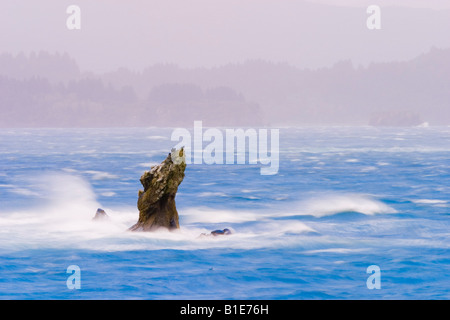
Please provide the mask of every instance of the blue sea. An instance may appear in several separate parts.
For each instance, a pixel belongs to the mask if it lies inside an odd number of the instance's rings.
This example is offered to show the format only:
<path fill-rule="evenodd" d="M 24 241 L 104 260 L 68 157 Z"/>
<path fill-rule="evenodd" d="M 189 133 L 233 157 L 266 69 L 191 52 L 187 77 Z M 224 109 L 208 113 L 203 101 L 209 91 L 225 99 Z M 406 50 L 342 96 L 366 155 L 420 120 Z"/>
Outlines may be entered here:
<path fill-rule="evenodd" d="M 176 143 L 171 140 L 172 128 L 42 129 L 0 129 L 0 299 L 412 299 L 450 299 L 450 127 L 429 127 L 402 128 L 346 127 L 314 127 L 280 128 L 279 172 L 274 175 L 260 175 L 260 165 L 239 164 L 222 165 L 188 164 L 176 198 L 181 227 L 178 231 L 132 232 L 126 230 L 137 221 L 138 211 L 136 205 L 141 175 L 153 165 L 160 163 Z M 79 290 L 68 287 L 68 266 L 79 266 Z M 380 288 L 368 288 L 369 266 L 378 266 L 377 280 Z M 234 232 L 228 236 L 198 237 L 202 233 L 229 227 Z M 97 208 L 103 208 L 110 217 L 104 221 L 92 221 Z"/>

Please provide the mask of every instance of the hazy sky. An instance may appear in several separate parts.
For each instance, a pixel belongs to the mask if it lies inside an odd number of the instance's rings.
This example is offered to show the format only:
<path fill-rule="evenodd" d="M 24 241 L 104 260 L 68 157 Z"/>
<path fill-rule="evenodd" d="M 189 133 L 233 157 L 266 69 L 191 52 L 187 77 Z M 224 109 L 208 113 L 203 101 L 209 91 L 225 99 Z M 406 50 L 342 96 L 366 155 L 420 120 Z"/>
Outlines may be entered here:
<path fill-rule="evenodd" d="M 438 9 L 450 9 L 450 1 L 444 0 L 308 0 L 309 2 L 345 6 L 367 7 L 369 5 L 375 4 L 381 6 L 390 6 L 394 5 L 415 8 L 425 8 Z"/>
<path fill-rule="evenodd" d="M 161 62 L 175 63 L 183 67 L 210 67 L 253 59 L 262 59 L 277 62 L 287 62 L 295 66 L 315 68 L 331 65 L 340 60 L 351 59 L 354 64 L 365 64 L 376 61 L 407 60 L 429 50 L 431 46 L 450 47 L 448 32 L 450 28 L 450 0 L 400 0 L 396 1 L 378 0 L 369 1 L 361 0 L 332 1 L 328 0 L 237 0 L 88 0 L 16 0 L 0 2 L 0 52 L 18 53 L 45 50 L 51 52 L 66 52 L 76 59 L 82 69 L 102 72 L 124 67 L 136 70 Z M 381 30 L 368 30 L 366 26 L 367 15 L 366 8 L 368 4 L 378 4 L 381 8 Z M 81 30 L 68 30 L 66 8 L 73 3 L 81 8 Z M 393 3 L 404 7 L 392 9 Z M 428 9 L 411 9 L 419 7 Z"/>

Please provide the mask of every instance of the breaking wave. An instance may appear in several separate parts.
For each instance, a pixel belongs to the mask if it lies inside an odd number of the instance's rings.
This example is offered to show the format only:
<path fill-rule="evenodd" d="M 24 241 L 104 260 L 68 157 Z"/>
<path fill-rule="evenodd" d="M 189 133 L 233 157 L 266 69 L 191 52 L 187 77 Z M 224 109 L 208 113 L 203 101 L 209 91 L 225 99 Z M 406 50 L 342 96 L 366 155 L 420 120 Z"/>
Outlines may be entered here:
<path fill-rule="evenodd" d="M 26 189 L 33 191 L 33 195 L 40 199 L 39 204 L 30 208 L 0 213 L 0 228 L 5 231 L 0 234 L 0 249 L 4 251 L 40 248 L 75 248 L 108 251 L 126 250 L 189 249 L 219 247 L 250 248 L 272 246 L 284 241 L 283 236 L 306 234 L 315 230 L 298 221 L 282 223 L 268 219 L 270 217 L 253 212 L 226 210 L 218 210 L 207 208 L 191 208 L 180 212 L 181 229 L 174 231 L 162 230 L 150 233 L 127 231 L 137 221 L 138 213 L 137 208 L 113 208 L 103 207 L 97 200 L 96 194 L 90 184 L 83 178 L 65 173 L 53 173 L 28 179 Z M 201 233 L 206 234 L 218 227 L 238 228 L 231 236 L 217 237 L 201 237 Z M 104 208 L 110 218 L 102 221 L 92 220 L 98 207 Z M 243 227 L 238 224 L 250 221 L 250 225 Z"/>
<path fill-rule="evenodd" d="M 301 215 L 319 217 L 329 216 L 347 212 L 354 212 L 369 215 L 381 214 L 398 213 L 395 209 L 382 202 L 370 196 L 362 194 L 325 194 L 296 202 L 295 205 L 290 205 L 295 209 L 292 209 L 286 213 L 284 213 L 284 216 L 295 215 Z"/>
<path fill-rule="evenodd" d="M 27 180 L 27 189 L 41 200 L 39 204 L 23 210 L 0 213 L 0 228 L 5 231 L 1 233 L 0 250 L 15 250 L 39 248 L 75 248 L 108 251 L 174 249 L 198 249 L 215 247 L 238 248 L 255 248 L 294 245 L 306 240 L 313 233 L 318 233 L 313 227 L 294 217 L 300 215 L 308 215 L 319 217 L 350 211 L 370 215 L 396 211 L 383 203 L 364 195 L 353 194 L 341 195 L 330 195 L 312 198 L 295 203 L 296 210 L 287 211 L 282 208 L 275 210 L 258 211 L 244 210 L 223 210 L 207 208 L 186 208 L 179 210 L 181 229 L 174 231 L 162 230 L 150 233 L 127 231 L 137 220 L 138 214 L 137 209 L 132 207 L 118 208 L 103 207 L 98 201 L 95 192 L 89 183 L 81 177 L 65 173 L 52 173 Z M 227 227 L 234 231 L 231 236 L 201 237 L 200 234 L 207 234 L 212 230 Z M 105 209 L 110 219 L 103 221 L 92 220 L 98 207 Z"/>

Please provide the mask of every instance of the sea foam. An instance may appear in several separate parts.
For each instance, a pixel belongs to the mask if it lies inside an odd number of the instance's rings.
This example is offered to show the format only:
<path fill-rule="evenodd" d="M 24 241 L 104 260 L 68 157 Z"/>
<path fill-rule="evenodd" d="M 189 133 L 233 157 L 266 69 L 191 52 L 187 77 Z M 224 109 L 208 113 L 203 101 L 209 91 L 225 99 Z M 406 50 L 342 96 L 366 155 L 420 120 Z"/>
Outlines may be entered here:
<path fill-rule="evenodd" d="M 398 212 L 395 209 L 376 199 L 375 199 L 370 196 L 362 194 L 354 194 L 350 193 L 346 194 L 336 194 L 324 194 L 305 199 L 297 202 L 293 211 L 287 214 L 308 215 L 319 217 L 328 216 L 345 212 L 355 212 L 367 215 L 394 213 Z"/>
<path fill-rule="evenodd" d="M 35 190 L 40 201 L 29 208 L 0 213 L 0 227 L 3 231 L 0 236 L 0 249 L 8 251 L 43 248 L 87 249 L 105 251 L 172 249 L 188 250 L 217 247 L 238 248 L 254 248 L 271 247 L 292 242 L 286 236 L 302 235 L 315 231 L 300 221 L 273 221 L 279 215 L 272 213 L 256 212 L 240 210 L 221 210 L 204 207 L 200 208 L 187 208 L 179 212 L 182 227 L 176 231 L 159 230 L 155 232 L 132 232 L 127 229 L 135 223 L 138 216 L 138 209 L 129 207 L 117 208 L 110 208 L 102 206 L 89 182 L 83 177 L 66 173 L 49 173 L 21 180 L 31 190 Z M 202 233 L 208 234 L 214 227 L 221 228 L 229 228 L 233 230 L 232 236 L 200 237 Z M 110 218 L 100 221 L 92 220 L 98 207 L 104 208 Z"/>

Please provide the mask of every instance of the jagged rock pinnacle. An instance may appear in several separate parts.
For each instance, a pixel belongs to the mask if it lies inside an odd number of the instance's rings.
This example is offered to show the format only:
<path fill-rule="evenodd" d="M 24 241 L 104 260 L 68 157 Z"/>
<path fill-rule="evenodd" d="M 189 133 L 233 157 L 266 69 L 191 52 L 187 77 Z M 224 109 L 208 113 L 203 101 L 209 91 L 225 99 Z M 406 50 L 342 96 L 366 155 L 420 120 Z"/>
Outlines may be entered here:
<path fill-rule="evenodd" d="M 186 166 L 184 148 L 178 150 L 173 149 L 162 163 L 156 166 L 151 167 L 151 170 L 146 172 L 141 176 L 140 181 L 145 190 L 139 190 L 138 197 L 137 206 L 139 210 L 139 218 L 137 223 L 129 229 L 133 231 L 152 231 L 160 228 L 175 229 L 179 228 L 179 218 L 175 203 L 175 197 L 179 186 L 184 178 L 184 173 Z"/>

